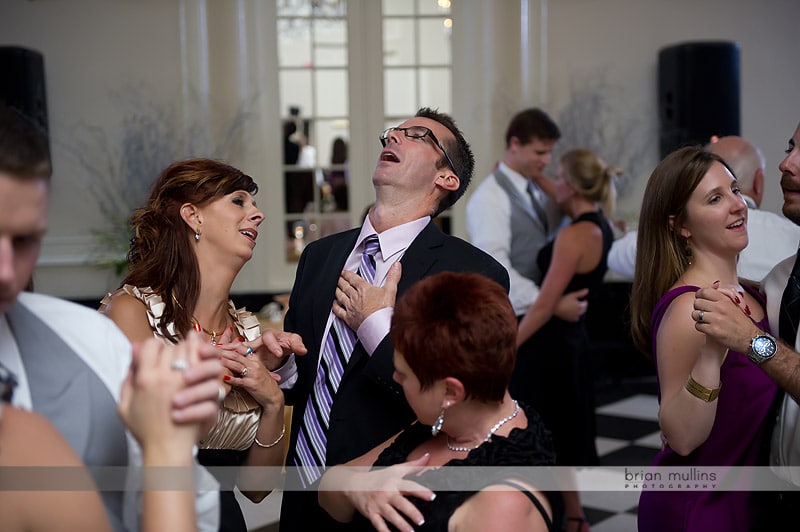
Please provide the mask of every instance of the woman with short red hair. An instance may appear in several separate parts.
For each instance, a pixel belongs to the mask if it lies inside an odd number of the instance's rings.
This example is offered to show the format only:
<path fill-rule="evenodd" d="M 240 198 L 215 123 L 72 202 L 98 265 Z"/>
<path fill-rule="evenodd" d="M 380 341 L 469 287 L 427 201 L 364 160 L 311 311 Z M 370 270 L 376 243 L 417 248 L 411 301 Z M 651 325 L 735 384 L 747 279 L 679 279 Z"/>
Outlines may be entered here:
<path fill-rule="evenodd" d="M 395 378 L 419 421 L 369 452 L 344 465 L 331 468 L 324 475 L 319 488 L 320 505 L 340 522 L 356 521 L 355 527 L 389 530 L 388 523 L 400 530 L 484 530 L 495 529 L 535 531 L 556 530 L 552 523 L 560 523 L 560 498 L 536 489 L 534 480 L 520 471 L 520 467 L 554 465 L 555 458 L 550 436 L 536 412 L 512 399 L 507 389 L 516 358 L 517 321 L 506 292 L 500 285 L 479 274 L 445 272 L 420 280 L 397 302 L 392 319 L 391 337 L 394 347 Z"/>

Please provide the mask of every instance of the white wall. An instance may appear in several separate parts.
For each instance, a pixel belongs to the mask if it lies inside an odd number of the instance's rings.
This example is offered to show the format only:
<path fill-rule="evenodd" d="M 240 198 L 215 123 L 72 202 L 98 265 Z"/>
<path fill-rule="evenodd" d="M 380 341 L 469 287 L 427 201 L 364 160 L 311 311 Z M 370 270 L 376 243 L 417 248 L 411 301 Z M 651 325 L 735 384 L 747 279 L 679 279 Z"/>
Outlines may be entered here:
<path fill-rule="evenodd" d="M 272 258 L 282 254 L 281 223 L 270 224 L 270 215 L 281 209 L 278 122 L 276 87 L 274 8 L 267 0 L 2 0 L 0 7 L 0 45 L 22 45 L 44 52 L 46 67 L 50 130 L 54 148 L 54 174 L 49 236 L 37 274 L 37 290 L 70 297 L 95 297 L 114 287 L 116 280 L 107 273 L 82 266 L 93 228 L 104 223 L 81 181 L 81 172 L 60 147 L 80 123 L 101 125 L 111 131 L 119 127 L 119 112 L 109 94 L 129 83 L 141 83 L 156 95 L 185 106 L 187 87 L 207 85 L 211 93 L 206 104 L 231 109 L 239 100 L 260 94 L 256 129 L 248 139 L 248 152 L 231 161 L 254 175 L 262 187 L 258 199 L 269 217 L 254 258 L 237 281 L 235 291 L 287 290 L 291 286 L 293 266 Z M 477 157 L 476 185 L 502 153 L 505 124 L 514 111 L 537 104 L 556 114 L 567 104 L 571 85 L 581 87 L 601 79 L 611 86 L 618 124 L 635 124 L 645 144 L 641 172 L 632 193 L 621 201 L 619 213 L 635 219 L 645 180 L 658 158 L 656 91 L 656 54 L 661 47 L 688 40 L 726 39 L 742 43 L 742 134 L 765 150 L 769 180 L 764 207 L 778 211 L 781 203 L 776 166 L 800 116 L 797 99 L 800 76 L 797 60 L 796 24 L 800 17 L 800 1 L 786 0 L 461 0 L 454 9 L 456 24 L 462 19 L 463 26 L 454 29 L 454 115 L 473 143 Z M 527 55 L 519 48 L 521 5 L 529 5 L 532 28 L 541 23 L 547 36 L 532 35 L 527 65 L 536 64 L 525 80 L 519 65 Z M 196 40 L 181 41 L 182 24 L 199 25 L 203 15 L 209 19 L 208 54 Z M 372 124 L 356 120 L 351 128 L 370 132 L 353 131 L 353 138 L 375 138 Z M 373 168 L 374 150 L 363 150 L 365 161 L 353 161 L 354 167 Z M 370 3 L 370 16 L 358 24 L 375 32 L 377 12 Z M 456 232 L 463 236 L 463 199 L 454 216 Z M 196 110 L 180 108 L 185 121 L 196 117 Z M 201 34 L 189 27 L 189 36 Z"/>
<path fill-rule="evenodd" d="M 92 230 L 105 227 L 96 198 L 87 190 L 87 170 L 74 160 L 76 141 L 95 127 L 105 132 L 108 146 L 89 141 L 96 162 L 104 161 L 103 150 L 119 151 L 123 132 L 122 119 L 154 103 L 174 120 L 162 125 L 180 130 L 183 124 L 201 124 L 209 130 L 193 135 L 192 141 L 208 137 L 211 147 L 218 145 L 216 133 L 229 123 L 228 119 L 246 102 L 250 118 L 246 130 L 247 145 L 227 157 L 232 164 L 246 170 L 259 182 L 262 192 L 258 199 L 267 216 L 281 209 L 280 195 L 270 191 L 280 184 L 269 177 L 280 175 L 280 161 L 271 170 L 267 161 L 279 161 L 279 128 L 264 127 L 278 123 L 277 111 L 263 105 L 275 100 L 275 89 L 262 78 L 271 65 L 259 55 L 274 53 L 275 45 L 254 28 L 275 23 L 267 14 L 275 8 L 258 1 L 217 0 L 209 3 L 202 0 L 93 0 L 57 1 L 4 0 L 0 6 L 0 45 L 24 46 L 44 55 L 50 135 L 54 170 L 48 233 L 35 275 L 36 290 L 66 297 L 96 297 L 117 286 L 119 279 L 107 270 L 86 265 L 96 246 Z M 269 247 L 264 243 L 237 279 L 234 291 L 286 290 L 294 271 L 288 264 L 275 274 L 277 281 L 271 287 L 262 264 Z M 261 242 L 279 241 L 282 230 L 279 222 L 266 227 Z M 131 95 L 143 98 L 140 107 L 131 103 Z M 150 178 L 154 180 L 163 164 L 154 169 Z M 181 155 L 211 155 L 194 152 Z"/>
<path fill-rule="evenodd" d="M 146 84 L 160 97 L 180 90 L 180 56 L 177 9 L 171 2 L 120 2 L 82 1 L 77 9 L 74 2 L 37 2 L 14 0 L 4 2 L 0 19 L 0 43 L 26 46 L 44 54 L 51 139 L 54 158 L 53 198 L 49 234 L 53 236 L 74 236 L 82 233 L 85 226 L 96 226 L 102 221 L 91 206 L 79 179 L 81 171 L 66 155 L 64 145 L 71 141 L 70 134 L 82 124 L 101 124 L 111 128 L 119 125 L 117 110 L 109 97 L 111 91 L 129 82 Z"/>
<path fill-rule="evenodd" d="M 741 45 L 741 135 L 764 150 L 767 161 L 767 189 L 762 207 L 779 213 L 782 203 L 777 166 L 800 117 L 798 102 L 800 75 L 797 60 L 798 39 L 797 26 L 800 16 L 800 2 L 793 0 L 554 0 L 549 1 L 549 96 L 556 107 L 563 105 L 570 81 L 584 83 L 602 75 L 617 88 L 620 118 L 641 121 L 643 130 L 652 133 L 648 173 L 638 179 L 637 192 L 624 199 L 618 210 L 636 215 L 649 172 L 658 161 L 657 112 L 657 56 L 659 48 L 687 41 L 721 40 L 738 41 Z"/>
<path fill-rule="evenodd" d="M 84 169 L 68 155 L 78 130 L 84 131 L 84 125 L 100 125 L 116 135 L 120 127 L 118 110 L 110 94 L 129 82 L 146 85 L 157 97 L 180 93 L 180 56 L 177 3 L 171 2 L 105 2 L 101 0 L 76 2 L 11 0 L 3 2 L 0 13 L 0 44 L 24 46 L 40 52 L 44 55 L 50 136 L 54 170 L 52 185 L 48 235 L 40 261 L 59 264 L 53 271 L 49 266 L 39 267 L 35 275 L 36 288 L 46 292 L 69 296 L 92 296 L 100 294 L 115 283 L 114 276 L 105 271 L 83 266 L 88 248 L 92 246 L 91 228 L 102 227 L 103 221 L 95 201 L 87 191 Z"/>

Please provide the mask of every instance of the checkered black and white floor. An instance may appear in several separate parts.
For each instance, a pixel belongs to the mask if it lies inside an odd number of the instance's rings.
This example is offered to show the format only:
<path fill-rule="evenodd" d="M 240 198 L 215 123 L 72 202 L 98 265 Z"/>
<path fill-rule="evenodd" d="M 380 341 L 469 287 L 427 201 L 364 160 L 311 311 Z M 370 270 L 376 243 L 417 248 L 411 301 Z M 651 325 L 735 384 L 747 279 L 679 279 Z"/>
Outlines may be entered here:
<path fill-rule="evenodd" d="M 657 417 L 657 385 L 654 377 L 644 377 L 612 383 L 598 383 L 596 416 L 597 428 L 597 446 L 601 467 L 644 466 L 649 464 L 661 446 Z M 639 495 L 638 491 L 605 491 L 601 492 L 583 492 L 580 497 L 593 532 L 637 532 L 636 515 Z"/>

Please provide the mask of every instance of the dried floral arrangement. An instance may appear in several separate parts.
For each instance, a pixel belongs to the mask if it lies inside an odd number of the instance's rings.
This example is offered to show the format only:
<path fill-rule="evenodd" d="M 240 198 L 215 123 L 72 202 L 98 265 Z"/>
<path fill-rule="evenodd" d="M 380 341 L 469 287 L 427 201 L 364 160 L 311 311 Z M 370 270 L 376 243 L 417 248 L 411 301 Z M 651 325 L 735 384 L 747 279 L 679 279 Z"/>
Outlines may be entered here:
<path fill-rule="evenodd" d="M 653 138 L 658 138 L 656 131 L 648 131 L 648 123 L 625 108 L 624 102 L 613 96 L 621 92 L 600 73 L 591 78 L 592 82 L 582 83 L 570 83 L 570 94 L 569 103 L 561 109 L 556 118 L 562 134 L 552 160 L 557 161 L 559 156 L 567 150 L 576 147 L 584 147 L 592 150 L 610 164 L 620 169 L 622 173 L 615 180 L 617 198 L 623 198 L 635 191 L 635 182 L 642 179 L 646 180 L 653 166 L 652 157 Z"/>
<path fill-rule="evenodd" d="M 84 172 L 80 179 L 105 220 L 102 228 L 92 228 L 95 244 L 90 261 L 99 266 L 113 268 L 117 276 L 123 273 L 127 265 L 127 252 L 132 235 L 129 220 L 133 211 L 144 204 L 153 183 L 163 169 L 175 161 L 192 157 L 205 157 L 223 159 L 232 155 L 240 147 L 249 115 L 244 104 L 218 131 L 211 131 L 210 125 L 196 120 L 183 120 L 175 105 L 155 99 L 147 88 L 139 85 L 127 85 L 111 94 L 111 99 L 119 113 L 120 127 L 113 133 L 103 127 L 81 123 L 74 127 L 69 139 L 59 143 Z"/>

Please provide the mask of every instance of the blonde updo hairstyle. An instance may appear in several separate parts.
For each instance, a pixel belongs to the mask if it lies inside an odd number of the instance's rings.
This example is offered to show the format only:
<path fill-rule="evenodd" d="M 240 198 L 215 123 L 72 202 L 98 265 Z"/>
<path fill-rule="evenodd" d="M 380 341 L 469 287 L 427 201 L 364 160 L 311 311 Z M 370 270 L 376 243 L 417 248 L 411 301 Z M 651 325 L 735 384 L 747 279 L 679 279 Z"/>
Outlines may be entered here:
<path fill-rule="evenodd" d="M 587 200 L 600 203 L 604 213 L 607 217 L 612 216 L 615 208 L 616 192 L 614 184 L 614 178 L 621 174 L 620 170 L 604 163 L 593 151 L 583 148 L 577 148 L 565 153 L 560 160 L 565 179 L 576 189 L 579 194 Z"/>

